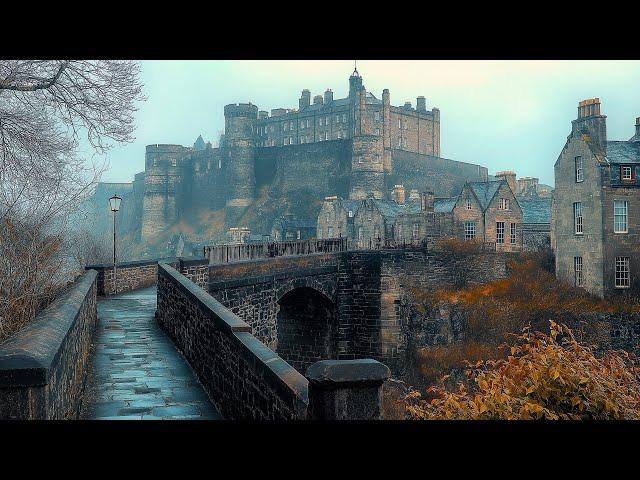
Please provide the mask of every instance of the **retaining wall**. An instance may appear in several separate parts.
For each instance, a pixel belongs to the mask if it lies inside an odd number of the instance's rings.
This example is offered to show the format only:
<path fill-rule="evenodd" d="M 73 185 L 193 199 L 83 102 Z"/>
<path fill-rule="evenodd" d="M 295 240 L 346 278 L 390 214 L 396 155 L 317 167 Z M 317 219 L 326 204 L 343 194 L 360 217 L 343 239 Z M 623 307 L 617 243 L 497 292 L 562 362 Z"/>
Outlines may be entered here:
<path fill-rule="evenodd" d="M 0 345 L 0 419 L 77 419 L 79 415 L 91 343 L 97 322 L 96 298 L 97 294 L 97 272 L 89 269 L 67 292 L 39 314 L 35 320 Z"/>

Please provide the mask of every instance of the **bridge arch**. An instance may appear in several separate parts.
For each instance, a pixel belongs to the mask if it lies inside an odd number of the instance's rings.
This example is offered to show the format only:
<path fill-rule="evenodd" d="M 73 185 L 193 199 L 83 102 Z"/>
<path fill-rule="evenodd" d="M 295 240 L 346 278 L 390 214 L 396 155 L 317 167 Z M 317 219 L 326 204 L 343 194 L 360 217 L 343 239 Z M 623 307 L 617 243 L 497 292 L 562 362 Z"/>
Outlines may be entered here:
<path fill-rule="evenodd" d="M 282 289 L 282 295 L 278 295 L 276 328 L 277 332 L 277 353 L 286 361 L 303 374 L 309 366 L 319 360 L 337 358 L 337 336 L 338 328 L 337 313 L 335 303 L 328 295 L 319 288 L 312 287 L 308 281 L 300 281 Z"/>

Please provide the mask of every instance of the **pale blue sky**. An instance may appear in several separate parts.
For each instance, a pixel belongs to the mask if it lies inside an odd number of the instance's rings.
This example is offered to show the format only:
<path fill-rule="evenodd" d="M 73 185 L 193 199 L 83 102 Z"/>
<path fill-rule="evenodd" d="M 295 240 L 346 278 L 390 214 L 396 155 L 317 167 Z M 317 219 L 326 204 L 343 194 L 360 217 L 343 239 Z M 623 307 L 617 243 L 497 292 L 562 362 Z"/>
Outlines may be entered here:
<path fill-rule="evenodd" d="M 392 105 L 401 105 L 421 95 L 426 97 L 428 109 L 435 106 L 441 110 L 441 153 L 443 157 L 480 164 L 488 167 L 490 173 L 507 169 L 515 170 L 519 176 L 537 176 L 542 183 L 553 184 L 553 166 L 570 130 L 570 121 L 575 118 L 578 102 L 584 98 L 599 97 L 607 119 L 608 139 L 626 140 L 634 134 L 634 118 L 640 114 L 640 61 L 362 61 L 357 62 L 366 88 L 380 99 L 383 88 L 390 88 Z M 130 145 L 114 147 L 107 156 L 110 168 L 102 177 L 103 181 L 131 181 L 135 173 L 143 170 L 145 145 L 155 143 L 172 143 L 191 145 L 199 134 L 213 143 L 224 128 L 224 104 L 250 101 L 265 111 L 280 107 L 296 108 L 301 90 L 307 87 L 314 96 L 331 87 L 336 99 L 347 95 L 349 76 L 353 69 L 353 61 L 143 61 L 142 80 L 148 100 L 141 104 L 137 117 L 136 141 Z"/>

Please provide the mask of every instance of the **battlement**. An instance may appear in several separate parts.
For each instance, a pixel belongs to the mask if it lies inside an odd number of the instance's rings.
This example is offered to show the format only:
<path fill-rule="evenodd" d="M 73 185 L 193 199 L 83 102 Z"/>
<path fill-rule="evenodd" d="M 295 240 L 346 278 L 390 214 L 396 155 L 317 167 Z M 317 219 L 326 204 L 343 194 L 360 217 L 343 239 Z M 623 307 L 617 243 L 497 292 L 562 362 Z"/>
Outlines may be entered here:
<path fill-rule="evenodd" d="M 152 144 L 146 146 L 146 153 L 184 153 L 185 147 L 181 145 L 173 144 Z"/>
<path fill-rule="evenodd" d="M 258 107 L 250 103 L 240 103 L 236 104 L 231 104 L 225 105 L 224 110 L 224 117 L 248 117 L 253 119 L 257 118 L 258 114 Z"/>

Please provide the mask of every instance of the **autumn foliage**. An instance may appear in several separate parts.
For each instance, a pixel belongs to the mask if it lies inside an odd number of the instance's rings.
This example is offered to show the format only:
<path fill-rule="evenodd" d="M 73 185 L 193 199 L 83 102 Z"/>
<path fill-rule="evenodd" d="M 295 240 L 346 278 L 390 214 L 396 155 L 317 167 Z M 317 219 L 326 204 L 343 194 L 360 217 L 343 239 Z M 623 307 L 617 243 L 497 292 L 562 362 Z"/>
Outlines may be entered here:
<path fill-rule="evenodd" d="M 467 364 L 466 374 L 471 382 L 466 385 L 461 381 L 454 390 L 435 385 L 428 389 L 426 399 L 414 389 L 401 401 L 411 419 L 500 419 L 504 420 L 523 419 L 640 419 L 640 368 L 634 356 L 624 351 L 610 351 L 598 358 L 590 348 L 579 343 L 569 328 L 552 321 L 549 335 L 524 329 L 508 347 L 510 353 L 506 359 L 480 361 Z"/>

